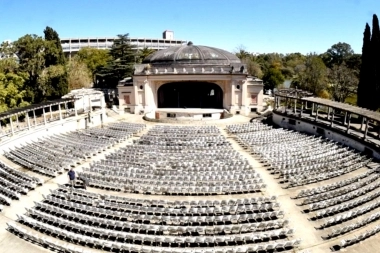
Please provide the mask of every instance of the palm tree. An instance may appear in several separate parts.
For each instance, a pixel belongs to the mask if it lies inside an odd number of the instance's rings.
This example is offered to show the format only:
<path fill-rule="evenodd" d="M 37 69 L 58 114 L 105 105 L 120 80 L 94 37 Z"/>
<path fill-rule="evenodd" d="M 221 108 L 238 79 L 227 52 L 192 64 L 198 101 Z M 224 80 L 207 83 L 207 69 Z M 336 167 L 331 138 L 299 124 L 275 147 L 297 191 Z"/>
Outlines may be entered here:
<path fill-rule="evenodd" d="M 144 48 L 138 51 L 139 62 L 141 63 L 144 59 L 153 53 L 157 51 L 154 49 L 149 48 L 145 47 Z"/>

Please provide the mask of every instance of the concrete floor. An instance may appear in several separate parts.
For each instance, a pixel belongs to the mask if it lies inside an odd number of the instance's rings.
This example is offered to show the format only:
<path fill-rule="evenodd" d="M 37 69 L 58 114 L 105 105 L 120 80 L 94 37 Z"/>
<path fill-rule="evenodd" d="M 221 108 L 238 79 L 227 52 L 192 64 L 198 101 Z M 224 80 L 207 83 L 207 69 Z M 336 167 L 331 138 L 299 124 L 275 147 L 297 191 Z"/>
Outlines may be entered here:
<path fill-rule="evenodd" d="M 299 249 L 293 252 L 314 253 L 331 252 L 329 248 L 333 245 L 339 244 L 342 239 L 347 238 L 351 238 L 379 224 L 380 222 L 376 222 L 355 231 L 334 239 L 325 241 L 320 236 L 326 234 L 326 230 L 320 231 L 313 228 L 318 224 L 307 219 L 311 216 L 300 212 L 305 208 L 296 205 L 299 201 L 290 198 L 302 189 L 310 188 L 323 185 L 354 176 L 365 171 L 365 168 L 359 170 L 333 179 L 305 186 L 288 189 L 283 189 L 279 183 L 261 163 L 251 155 L 236 142 L 233 137 L 225 131 L 225 125 L 230 124 L 236 124 L 249 122 L 249 118 L 239 115 L 232 117 L 233 118 L 216 121 L 205 121 L 197 124 L 208 125 L 217 125 L 233 146 L 237 150 L 244 156 L 261 176 L 267 185 L 267 187 L 263 193 L 259 193 L 240 195 L 233 195 L 234 198 L 263 195 L 268 196 L 277 195 L 282 210 L 286 213 L 285 218 L 290 220 L 289 227 L 295 228 L 294 238 L 301 238 L 302 242 Z M 26 252 L 30 253 L 41 252 L 50 252 L 48 250 L 21 239 L 5 230 L 7 222 L 17 220 L 16 214 L 25 214 L 25 208 L 34 206 L 34 201 L 39 201 L 43 199 L 42 195 L 46 195 L 50 193 L 49 189 L 56 189 L 57 185 L 67 183 L 67 175 L 63 174 L 53 179 L 46 177 L 27 171 L 28 174 L 44 179 L 45 184 L 30 192 L 17 201 L 13 201 L 10 207 L 6 206 L 0 214 L 0 253 Z M 379 234 L 366 240 L 341 251 L 343 252 L 364 253 L 380 252 Z M 93 188 L 88 188 L 89 191 L 136 198 L 159 199 L 163 196 L 120 193 L 116 192 L 110 192 Z M 110 120 L 121 120 L 133 123 L 145 123 L 148 129 L 157 123 L 146 122 L 139 116 L 128 114 L 114 117 Z M 222 196 L 165 196 L 165 199 L 181 200 L 206 199 L 218 199 L 231 198 L 231 196 Z M 122 146 L 131 144 L 130 139 L 125 142 L 119 144 L 106 152 L 95 157 L 77 167 L 76 170 L 79 171 L 93 161 L 104 158 L 104 154 L 112 151 Z M 14 167 L 19 167 L 0 155 L 0 160 Z M 347 223 L 353 223 L 357 218 Z M 184 125 L 191 125 L 187 121 Z M 89 250 L 96 252 L 100 252 L 97 250 Z"/>

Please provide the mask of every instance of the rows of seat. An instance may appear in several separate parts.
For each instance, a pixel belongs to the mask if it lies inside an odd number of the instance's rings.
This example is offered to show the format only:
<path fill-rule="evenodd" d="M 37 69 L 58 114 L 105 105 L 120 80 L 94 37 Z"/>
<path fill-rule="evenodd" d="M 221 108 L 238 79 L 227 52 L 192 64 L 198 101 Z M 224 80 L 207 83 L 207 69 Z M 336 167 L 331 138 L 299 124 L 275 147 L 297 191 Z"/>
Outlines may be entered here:
<path fill-rule="evenodd" d="M 319 138 L 316 138 L 295 132 L 282 129 L 270 129 L 262 123 L 254 123 L 257 129 L 261 124 L 262 130 L 249 131 L 249 127 L 244 125 L 241 127 L 248 130 L 245 132 L 236 134 L 235 136 L 238 142 L 245 147 L 250 149 L 253 155 L 257 156 L 261 160 L 271 166 L 267 169 L 273 170 L 273 173 L 277 174 L 283 183 L 287 183 L 287 187 L 294 187 L 313 183 L 330 179 L 357 170 L 372 161 L 354 151 L 330 141 Z"/>
<path fill-rule="evenodd" d="M 49 249 L 52 251 L 55 251 L 65 253 L 91 253 L 91 251 L 82 249 L 82 248 L 73 245 L 69 243 L 61 243 L 51 239 L 50 237 L 46 236 L 41 236 L 36 233 L 33 233 L 17 224 L 18 223 L 11 222 L 7 223 L 7 229 L 12 233 L 27 241 L 37 244 L 42 247 Z"/>
<path fill-rule="evenodd" d="M 0 162 L 0 204 L 10 205 L 13 199 L 20 199 L 21 195 L 26 195 L 29 191 L 35 189 L 38 184 L 42 184 L 42 181 L 39 179 L 28 175 L 9 166 L 5 164 Z"/>
<path fill-rule="evenodd" d="M 59 237 L 64 240 L 83 246 L 93 247 L 99 250 L 115 252 L 122 252 L 126 253 L 130 252 L 143 253 L 249 253 L 268 252 L 290 250 L 296 247 L 300 244 L 300 240 L 281 241 L 272 243 L 262 243 L 250 245 L 220 247 L 206 248 L 185 248 L 159 247 L 117 242 L 110 242 L 106 240 L 92 237 L 71 232 L 56 228 L 52 231 L 51 235 Z M 25 229 L 15 223 L 7 223 L 9 231 L 23 238 L 55 251 L 75 253 L 86 253 L 90 251 L 74 246 L 72 244 L 51 240 L 50 237 L 40 236 Z M 158 242 L 156 243 L 166 244 L 170 246 L 174 245 L 175 241 L 172 242 L 171 238 L 168 237 L 164 242 Z M 49 228 L 53 226 L 34 223 L 37 225 L 35 226 L 42 225 L 40 227 L 50 232 Z M 136 237 L 136 241 L 140 239 Z M 194 242 L 194 244 L 199 242 Z"/>
<path fill-rule="evenodd" d="M 43 202 L 35 202 L 35 208 L 28 208 L 26 215 L 18 215 L 18 222 L 44 233 L 62 240 L 76 242 L 76 238 L 80 236 L 79 240 L 86 246 L 109 250 L 111 249 L 102 247 L 103 243 L 136 246 L 149 246 L 157 250 L 162 250 L 166 247 L 175 247 L 182 250 L 209 248 L 213 250 L 220 246 L 222 251 L 231 246 L 244 246 L 247 252 L 257 252 L 253 249 L 262 250 L 291 249 L 299 244 L 300 240 L 289 240 L 293 233 L 293 229 L 287 227 L 288 221 L 283 219 L 283 212 L 272 210 L 279 207 L 274 197 L 263 197 L 240 199 L 225 201 L 222 207 L 221 201 L 209 202 L 207 208 L 203 207 L 207 202 L 193 202 L 198 206 L 191 206 L 189 202 L 181 201 L 172 203 L 176 208 L 168 206 L 159 208 L 159 200 L 146 201 L 144 207 L 141 200 L 136 199 L 135 204 L 131 205 L 133 199 L 116 197 L 111 200 L 104 199 L 107 195 L 102 195 L 81 190 L 71 192 L 70 188 L 61 185 L 57 190 L 52 191 Z M 261 248 L 260 243 L 270 241 L 269 246 Z M 127 199 L 127 203 L 122 202 Z"/>
<path fill-rule="evenodd" d="M 346 239 L 342 240 L 341 241 L 339 245 L 334 245 L 331 247 L 329 248 L 333 251 L 336 251 L 342 249 L 342 248 L 346 248 L 355 244 L 359 243 L 364 240 L 380 232 L 380 225 L 378 225 L 371 229 L 366 231 L 357 236 L 351 237 L 350 239 Z"/>
<path fill-rule="evenodd" d="M 105 128 L 104 129 L 94 128 L 57 135 L 55 135 L 12 149 L 4 154 L 9 159 L 25 167 L 37 172 L 54 177 L 61 173 L 65 170 L 94 156 L 113 146 L 118 142 L 144 129 L 140 124 L 136 126 L 131 123 L 119 123 L 127 126 L 124 128 L 130 130 L 117 130 Z M 127 128 L 131 125 L 131 129 Z M 103 134 L 107 132 L 107 136 Z"/>
<path fill-rule="evenodd" d="M 236 198 L 217 200 L 218 199 L 212 200 L 213 199 L 205 200 L 199 200 L 195 199 L 190 201 L 188 200 L 178 200 L 156 199 L 142 199 L 130 198 L 121 196 L 95 193 L 81 189 L 77 189 L 74 193 L 64 185 L 59 185 L 59 188 L 55 192 L 60 192 L 76 196 L 91 198 L 95 201 L 107 201 L 114 204 L 128 204 L 134 206 L 139 206 L 144 207 L 148 206 L 155 207 L 165 207 L 180 208 L 189 206 L 196 207 L 209 207 L 222 206 L 220 207 L 229 206 L 241 205 L 273 204 L 278 205 L 277 198 L 276 196 L 264 197 L 265 196 L 254 197 L 240 198 L 236 199 Z"/>
<path fill-rule="evenodd" d="M 91 164 L 89 168 L 84 168 L 80 176 L 87 179 L 90 186 L 111 190 L 148 194 L 192 195 L 237 194 L 258 192 L 266 187 L 261 178 L 241 155 L 233 149 L 230 142 L 222 135 L 216 126 L 188 126 L 184 127 L 164 126 L 155 126 L 140 138 L 134 141 L 134 143 L 106 156 L 106 160 Z"/>
<path fill-rule="evenodd" d="M 300 206 L 306 205 L 302 212 L 309 214 L 310 221 L 316 222 L 315 228 L 323 231 L 322 238 L 326 240 L 346 234 L 373 223 L 380 218 L 380 171 L 380 167 L 373 166 L 369 170 L 366 166 L 371 160 L 349 149 L 331 141 L 312 137 L 280 129 L 273 130 L 268 130 L 263 126 L 264 131 L 257 130 L 236 135 L 240 142 L 253 151 L 252 154 L 257 156 L 269 165 L 268 169 L 284 183 L 288 182 L 290 187 L 295 187 L 321 181 L 318 187 L 307 188 L 300 191 L 292 198 L 297 200 Z M 323 181 L 342 176 L 346 177 L 325 185 Z M 350 174 L 359 168 L 365 171 L 352 175 Z M 260 139 L 256 142 L 254 138 L 256 135 Z M 288 140 L 291 135 L 295 140 Z M 267 145 L 271 141 L 274 145 Z M 285 144 L 280 142 L 286 140 Z"/>

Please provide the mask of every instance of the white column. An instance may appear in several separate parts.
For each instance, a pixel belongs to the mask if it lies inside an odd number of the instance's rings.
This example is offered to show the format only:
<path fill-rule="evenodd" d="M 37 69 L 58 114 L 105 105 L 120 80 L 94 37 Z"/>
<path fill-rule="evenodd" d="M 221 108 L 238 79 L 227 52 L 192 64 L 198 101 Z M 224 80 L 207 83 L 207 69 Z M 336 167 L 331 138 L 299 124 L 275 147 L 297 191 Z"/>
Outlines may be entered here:
<path fill-rule="evenodd" d="M 350 124 L 351 117 L 351 113 L 349 113 L 348 118 L 348 120 L 346 132 L 348 133 L 349 132 Z"/>
<path fill-rule="evenodd" d="M 364 140 L 366 140 L 367 135 L 369 126 L 369 121 L 367 117 L 366 120 L 366 124 L 364 136 Z"/>
<path fill-rule="evenodd" d="M 236 103 L 235 98 L 236 98 L 235 93 L 235 87 L 236 89 L 235 82 L 233 81 L 231 81 L 231 106 L 234 107 Z"/>
<path fill-rule="evenodd" d="M 76 101 L 74 101 L 74 108 L 75 116 L 78 116 L 77 110 Z"/>
<path fill-rule="evenodd" d="M 331 108 L 331 116 L 330 127 L 333 127 L 334 113 L 334 108 Z"/>
<path fill-rule="evenodd" d="M 62 115 L 61 104 L 58 104 L 59 112 L 59 119 L 62 120 Z"/>
<path fill-rule="evenodd" d="M 8 119 L 10 119 L 10 123 L 12 136 L 14 135 L 14 130 L 13 125 L 12 116 Z"/>
<path fill-rule="evenodd" d="M 250 105 L 246 103 L 247 99 L 247 84 L 245 82 L 241 85 L 242 89 L 242 106 L 245 106 L 243 107 Z M 258 97 L 258 94 L 257 95 Z"/>
<path fill-rule="evenodd" d="M 35 127 L 37 124 L 36 115 L 35 114 L 35 110 L 33 110 L 34 124 Z"/>
<path fill-rule="evenodd" d="M 328 120 L 329 120 L 331 108 L 329 107 L 328 106 L 327 119 Z"/>
<path fill-rule="evenodd" d="M 145 100 L 143 106 L 145 110 L 150 108 L 150 105 L 151 103 L 149 94 L 151 93 L 150 90 L 150 86 L 148 81 L 146 79 L 144 82 L 143 88 L 144 96 Z"/>
<path fill-rule="evenodd" d="M 27 122 L 28 126 L 28 130 L 32 129 L 31 128 L 30 119 L 29 114 L 27 111 L 26 114 Z"/>
<path fill-rule="evenodd" d="M 319 106 L 320 105 L 316 104 L 316 110 L 315 121 L 319 120 L 318 119 L 318 112 Z"/>
<path fill-rule="evenodd" d="M 51 105 L 49 106 L 50 112 L 50 120 L 52 121 L 53 116 L 52 113 L 52 106 Z"/>
<path fill-rule="evenodd" d="M 43 112 L 44 124 L 46 125 L 47 124 L 45 111 L 45 107 L 43 107 Z"/>

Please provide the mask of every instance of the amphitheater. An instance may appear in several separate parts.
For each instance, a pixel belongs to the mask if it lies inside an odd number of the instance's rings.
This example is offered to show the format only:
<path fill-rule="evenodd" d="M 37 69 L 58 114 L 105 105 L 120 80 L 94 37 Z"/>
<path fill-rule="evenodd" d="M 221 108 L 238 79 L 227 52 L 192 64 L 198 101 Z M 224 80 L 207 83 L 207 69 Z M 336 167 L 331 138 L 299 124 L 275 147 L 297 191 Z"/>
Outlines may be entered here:
<path fill-rule="evenodd" d="M 377 141 L 379 138 L 371 117 L 363 120 L 359 130 L 351 115 L 337 110 L 333 114 L 313 104 L 313 109 L 304 105 L 306 99 L 310 105 L 312 98 L 304 98 L 299 91 L 276 94 L 273 121 L 278 127 L 239 114 L 227 119 L 209 121 L 175 121 L 164 123 L 143 121 L 142 116 L 132 114 L 117 115 L 109 112 L 107 121 L 100 123 L 94 119 L 90 125 L 81 124 L 81 119 L 89 115 L 78 113 L 47 122 L 46 117 L 40 126 L 38 120 L 31 126 L 28 118 L 28 131 L 12 132 L 12 136 L 2 136 L 0 161 L 0 232 L 1 253 L 24 252 L 144 252 L 144 253 L 177 252 L 211 253 L 244 253 L 247 252 L 379 252 L 378 232 L 380 231 L 380 169 L 376 159 L 378 150 Z M 67 170 L 73 167 L 79 177 L 88 183 L 85 190 L 78 179 L 75 187 L 71 188 L 68 183 Z M 363 122 L 366 124 L 364 140 L 359 141 L 357 134 L 363 132 Z M 69 129 L 65 124 L 74 122 L 75 130 Z M 308 134 L 307 124 L 315 126 Z M 336 139 L 339 134 L 345 136 L 343 140 Z M 340 123 L 345 114 L 342 131 Z M 278 126 L 288 126 L 289 130 Z M 303 130 L 291 128 L 303 127 Z"/>

